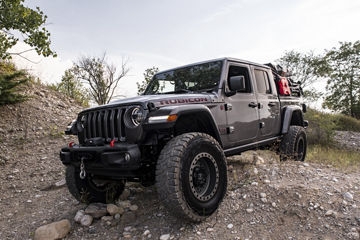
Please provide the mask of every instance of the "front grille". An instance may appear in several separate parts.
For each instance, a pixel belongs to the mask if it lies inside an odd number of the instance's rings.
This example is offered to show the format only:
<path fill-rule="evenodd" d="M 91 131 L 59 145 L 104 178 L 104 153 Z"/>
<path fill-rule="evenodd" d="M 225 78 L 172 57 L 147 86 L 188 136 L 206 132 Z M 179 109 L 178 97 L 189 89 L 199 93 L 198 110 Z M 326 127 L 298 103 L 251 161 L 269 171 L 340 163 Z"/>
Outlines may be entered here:
<path fill-rule="evenodd" d="M 84 127 L 84 131 L 83 134 L 85 142 L 87 139 L 100 137 L 104 139 L 105 142 L 109 142 L 113 140 L 118 141 L 126 141 L 125 129 L 124 122 L 124 115 L 127 108 L 116 108 L 112 109 L 106 109 L 95 111 L 87 112 L 81 115 L 80 118 Z"/>

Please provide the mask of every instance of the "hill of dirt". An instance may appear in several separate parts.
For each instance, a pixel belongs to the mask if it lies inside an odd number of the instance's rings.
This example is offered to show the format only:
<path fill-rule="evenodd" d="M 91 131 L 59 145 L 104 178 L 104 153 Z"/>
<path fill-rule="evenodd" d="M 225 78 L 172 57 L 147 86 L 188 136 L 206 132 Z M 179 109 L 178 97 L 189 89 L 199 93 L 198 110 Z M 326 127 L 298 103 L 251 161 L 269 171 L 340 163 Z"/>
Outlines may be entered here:
<path fill-rule="evenodd" d="M 64 239 L 240 239 L 359 239 L 360 221 L 360 173 L 356 171 L 343 171 L 330 166 L 311 163 L 287 162 L 279 162 L 278 157 L 266 151 L 248 152 L 242 155 L 228 158 L 228 170 L 229 182 L 228 193 L 217 213 L 206 221 L 199 224 L 187 223 L 170 215 L 159 202 L 154 187 L 145 188 L 137 184 L 127 184 L 127 195 L 116 203 L 124 209 L 122 215 L 95 220 L 88 228 L 74 221 L 75 213 L 87 207 L 75 200 L 61 182 L 64 178 L 64 168 L 59 159 L 58 153 L 61 147 L 74 139 L 61 133 L 81 109 L 73 102 L 59 94 L 45 87 L 36 85 L 26 90 L 33 97 L 26 102 L 0 108 L 0 239 L 32 239 L 37 228 L 43 225 L 64 219 L 71 220 L 71 230 Z M 60 181 L 59 186 L 54 185 Z"/>

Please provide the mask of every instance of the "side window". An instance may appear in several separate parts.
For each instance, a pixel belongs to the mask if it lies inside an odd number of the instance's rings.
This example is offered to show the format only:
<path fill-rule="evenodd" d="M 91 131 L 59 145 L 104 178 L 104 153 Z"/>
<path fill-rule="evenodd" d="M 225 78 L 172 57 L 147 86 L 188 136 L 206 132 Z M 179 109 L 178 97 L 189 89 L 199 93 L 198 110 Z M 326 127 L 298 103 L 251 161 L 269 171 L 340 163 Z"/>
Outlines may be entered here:
<path fill-rule="evenodd" d="M 257 87 L 258 93 L 267 94 L 271 94 L 272 91 L 271 90 L 270 80 L 268 74 L 264 71 L 255 69 L 255 75 Z"/>
<path fill-rule="evenodd" d="M 249 72 L 248 68 L 244 67 L 236 66 L 230 66 L 229 68 L 228 77 L 227 81 L 229 81 L 230 77 L 237 76 L 244 76 L 245 80 L 245 90 L 243 91 L 239 91 L 237 92 L 249 93 L 251 92 L 251 88 L 250 81 Z M 232 90 L 231 88 L 230 90 Z"/>

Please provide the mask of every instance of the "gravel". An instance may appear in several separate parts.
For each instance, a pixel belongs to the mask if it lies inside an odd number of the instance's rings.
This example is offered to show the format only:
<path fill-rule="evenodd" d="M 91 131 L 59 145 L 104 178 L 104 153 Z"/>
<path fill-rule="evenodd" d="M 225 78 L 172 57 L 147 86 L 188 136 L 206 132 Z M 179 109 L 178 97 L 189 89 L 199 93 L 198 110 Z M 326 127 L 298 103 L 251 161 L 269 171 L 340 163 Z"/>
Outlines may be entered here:
<path fill-rule="evenodd" d="M 311 163 L 288 162 L 279 162 L 278 157 L 266 151 L 246 152 L 240 156 L 228 157 L 228 193 L 217 212 L 210 218 L 199 224 L 188 223 L 171 215 L 159 202 L 154 187 L 143 188 L 139 183 L 128 183 L 124 192 L 115 205 L 123 210 L 122 214 L 116 212 L 112 220 L 106 208 L 102 219 L 93 219 L 90 226 L 82 226 L 81 221 L 86 214 L 80 214 L 88 207 L 73 198 L 65 186 L 49 187 L 64 179 L 64 167 L 59 160 L 58 153 L 60 148 L 76 138 L 56 133 L 63 131 L 81 109 L 68 99 L 43 87 L 37 87 L 28 91 L 43 93 L 37 94 L 27 102 L 10 106 L 0 106 L 0 140 L 0 162 L 1 166 L 0 177 L 1 182 L 0 187 L 0 239 L 29 239 L 40 226 L 66 219 L 71 221 L 71 231 L 66 234 L 66 240 L 85 239 L 170 239 L 326 239 L 358 239 L 360 223 L 360 173 L 359 169 L 341 170 L 329 166 Z M 126 227 L 130 227 L 127 232 L 122 230 Z M 137 206 L 137 210 L 133 211 L 133 206 Z"/>

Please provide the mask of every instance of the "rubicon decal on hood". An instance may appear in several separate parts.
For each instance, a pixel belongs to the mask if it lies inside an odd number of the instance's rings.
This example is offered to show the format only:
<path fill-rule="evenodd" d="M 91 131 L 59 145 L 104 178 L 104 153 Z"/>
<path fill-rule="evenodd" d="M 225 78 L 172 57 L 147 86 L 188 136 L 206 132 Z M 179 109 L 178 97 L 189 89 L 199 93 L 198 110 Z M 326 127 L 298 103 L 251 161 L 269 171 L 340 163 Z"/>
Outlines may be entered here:
<path fill-rule="evenodd" d="M 210 100 L 205 97 L 198 97 L 194 98 L 188 98 L 170 99 L 165 99 L 160 101 L 160 105 L 180 104 L 183 103 L 192 103 L 207 102 Z"/>

